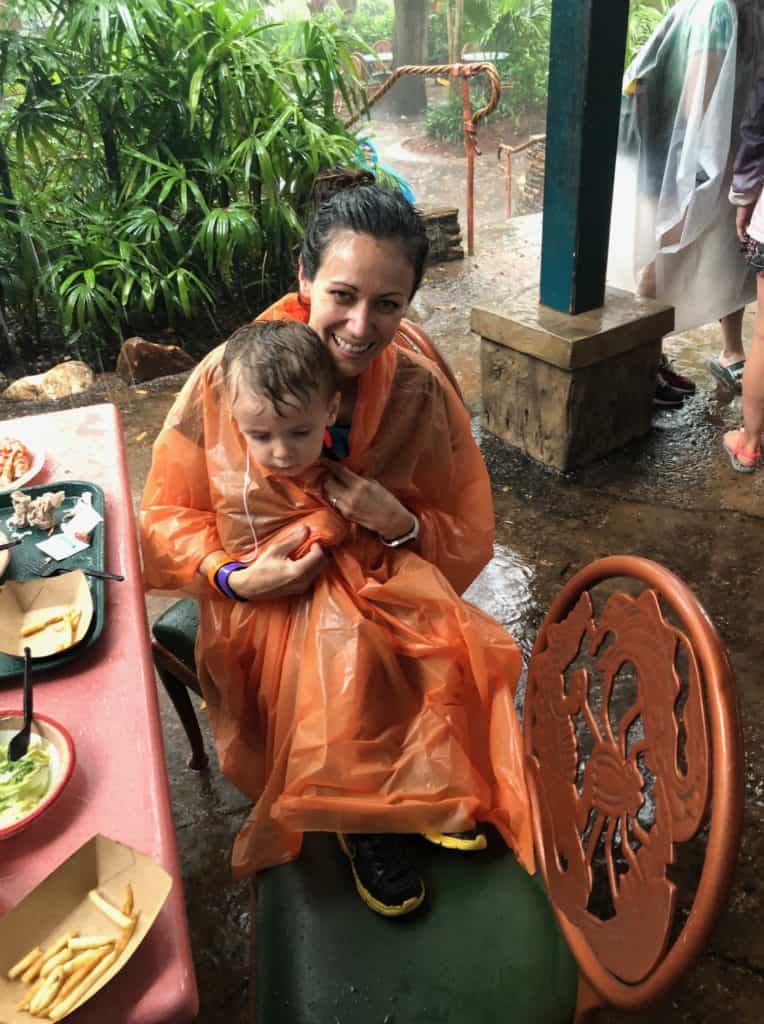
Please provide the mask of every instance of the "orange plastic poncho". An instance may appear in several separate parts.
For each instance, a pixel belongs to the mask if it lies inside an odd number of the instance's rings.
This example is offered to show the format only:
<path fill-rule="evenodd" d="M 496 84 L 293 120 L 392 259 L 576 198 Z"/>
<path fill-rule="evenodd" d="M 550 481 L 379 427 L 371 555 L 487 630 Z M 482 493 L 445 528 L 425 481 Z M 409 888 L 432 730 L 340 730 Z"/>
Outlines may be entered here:
<path fill-rule="evenodd" d="M 450 385 L 430 361 L 391 344 L 361 377 L 346 466 L 378 480 L 419 516 L 422 532 L 413 550 L 385 548 L 376 535 L 345 520 L 322 498 L 320 465 L 298 481 L 281 478 L 251 462 L 225 396 L 220 365 L 223 345 L 209 354 L 192 375 L 176 401 L 157 440 L 140 516 L 146 582 L 149 588 L 184 591 L 201 599 L 195 659 L 224 774 L 255 804 L 233 847 L 233 872 L 238 878 L 298 856 L 303 831 L 390 832 L 461 831 L 477 820 L 494 823 L 529 871 L 533 865 L 529 802 L 524 779 L 522 740 L 512 701 L 522 661 L 515 643 L 495 621 L 458 597 L 492 555 L 493 514 L 488 475 L 471 434 L 469 416 Z M 207 554 L 221 548 L 248 564 L 296 524 L 305 524 L 327 552 L 329 563 L 306 596 L 240 604 L 214 593 L 196 569 Z M 307 319 L 307 310 L 289 296 L 262 316 Z"/>

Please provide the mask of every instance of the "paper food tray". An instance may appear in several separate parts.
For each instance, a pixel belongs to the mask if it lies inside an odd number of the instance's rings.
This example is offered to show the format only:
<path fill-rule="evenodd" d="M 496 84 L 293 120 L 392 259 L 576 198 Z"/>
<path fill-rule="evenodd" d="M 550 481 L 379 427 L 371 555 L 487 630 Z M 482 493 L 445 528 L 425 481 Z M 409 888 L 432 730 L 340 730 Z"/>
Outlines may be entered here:
<path fill-rule="evenodd" d="M 93 603 L 86 578 L 81 571 L 73 571 L 56 577 L 40 578 L 27 581 L 8 581 L 0 587 L 0 651 L 23 658 L 25 646 L 29 646 L 33 658 L 47 657 L 79 643 L 86 634 L 93 616 Z M 22 637 L 21 631 L 23 627 L 42 623 L 68 609 L 77 609 L 80 613 L 77 627 L 72 638 L 55 623 L 27 637 Z"/>
<path fill-rule="evenodd" d="M 124 950 L 110 968 L 87 991 L 62 1021 L 95 995 L 126 965 L 149 930 L 166 900 L 172 887 L 172 878 L 162 866 L 131 848 L 97 834 L 49 875 L 16 907 L 0 920 L 0 1024 L 31 1024 L 36 1020 L 46 1020 L 47 1016 L 33 1017 L 26 1011 L 17 1011 L 16 1006 L 29 989 L 18 979 L 12 981 L 7 978 L 9 969 L 34 947 L 49 948 L 64 933 L 77 930 L 81 935 L 106 935 L 118 938 L 120 930 L 88 897 L 90 889 L 96 889 L 117 907 L 121 907 L 126 884 L 130 882 L 134 895 L 134 907 L 139 914 L 135 930 Z"/>

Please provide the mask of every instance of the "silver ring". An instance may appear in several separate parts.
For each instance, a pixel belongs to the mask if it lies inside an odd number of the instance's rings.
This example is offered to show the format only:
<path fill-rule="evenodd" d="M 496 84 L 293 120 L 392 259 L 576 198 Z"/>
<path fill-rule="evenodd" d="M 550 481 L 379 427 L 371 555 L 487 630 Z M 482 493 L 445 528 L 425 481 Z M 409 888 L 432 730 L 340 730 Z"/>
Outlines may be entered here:
<path fill-rule="evenodd" d="M 331 497 L 330 500 L 331 505 L 336 508 L 337 506 L 337 501 L 336 497 Z"/>

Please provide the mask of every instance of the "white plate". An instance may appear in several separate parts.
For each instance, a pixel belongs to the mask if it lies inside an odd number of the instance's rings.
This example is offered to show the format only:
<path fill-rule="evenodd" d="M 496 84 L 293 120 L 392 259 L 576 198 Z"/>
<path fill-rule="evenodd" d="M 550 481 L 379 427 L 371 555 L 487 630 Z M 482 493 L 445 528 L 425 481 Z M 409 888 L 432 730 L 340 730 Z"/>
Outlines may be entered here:
<path fill-rule="evenodd" d="M 31 454 L 31 464 L 29 470 L 7 487 L 0 487 L 0 495 L 9 494 L 21 488 L 32 481 L 42 470 L 45 460 L 45 451 L 23 436 L 12 433 L 5 434 L 0 423 L 0 437 L 10 437 L 23 443 Z"/>
<path fill-rule="evenodd" d="M 46 794 L 35 807 L 19 820 L 0 825 L 0 840 L 5 839 L 27 827 L 54 803 L 60 795 L 71 777 L 75 762 L 74 744 L 68 731 L 57 722 L 45 715 L 35 714 L 33 718 L 30 745 L 45 745 L 51 755 L 51 782 Z M 23 714 L 18 711 L 0 711 L 0 744 L 6 746 L 23 725 Z"/>
<path fill-rule="evenodd" d="M 5 550 L 0 550 L 0 580 L 1 580 L 7 568 L 10 558 L 12 549 L 7 549 Z M 11 539 L 0 529 L 0 544 L 7 542 Z"/>

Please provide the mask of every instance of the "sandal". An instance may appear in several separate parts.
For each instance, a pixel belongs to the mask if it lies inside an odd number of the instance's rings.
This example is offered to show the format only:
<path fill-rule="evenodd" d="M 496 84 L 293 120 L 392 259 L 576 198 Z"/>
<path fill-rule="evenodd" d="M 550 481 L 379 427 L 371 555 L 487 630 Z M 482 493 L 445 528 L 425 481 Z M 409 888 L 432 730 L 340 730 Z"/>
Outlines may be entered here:
<path fill-rule="evenodd" d="M 732 466 L 736 472 L 750 474 L 756 469 L 760 459 L 760 449 L 758 448 L 751 452 L 739 443 L 731 447 L 724 441 L 724 448 L 728 455 Z M 741 455 L 753 461 L 750 462 L 743 462 L 740 457 Z M 737 431 L 738 440 L 743 431 Z"/>
<path fill-rule="evenodd" d="M 745 364 L 745 358 L 727 366 L 720 363 L 718 359 L 708 359 L 707 366 L 713 375 L 724 385 L 738 392 L 742 391 L 742 381 Z"/>

